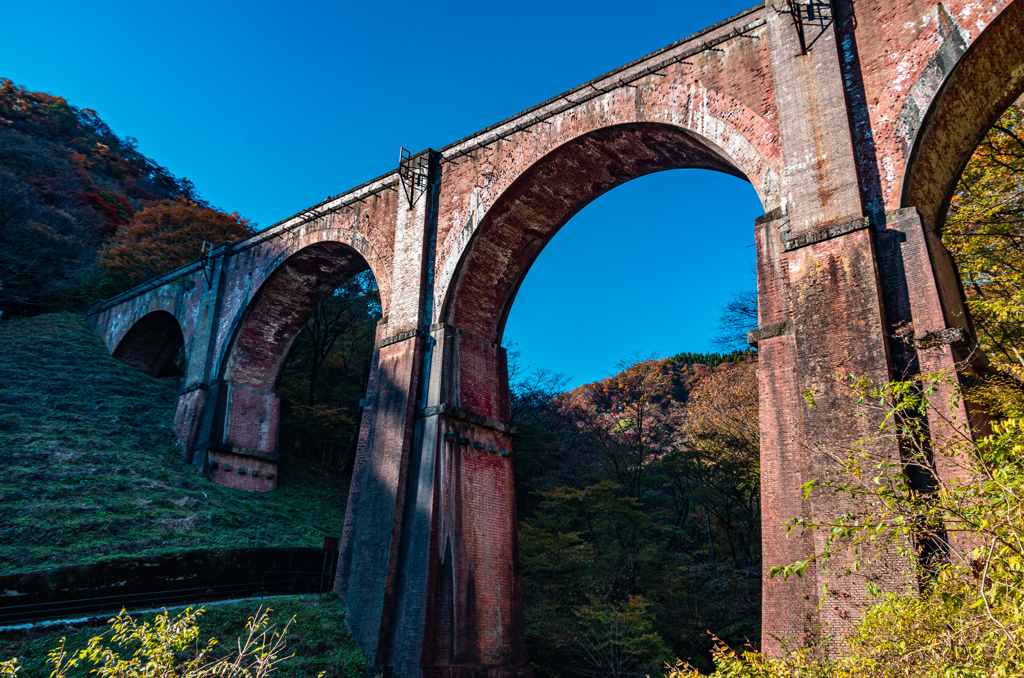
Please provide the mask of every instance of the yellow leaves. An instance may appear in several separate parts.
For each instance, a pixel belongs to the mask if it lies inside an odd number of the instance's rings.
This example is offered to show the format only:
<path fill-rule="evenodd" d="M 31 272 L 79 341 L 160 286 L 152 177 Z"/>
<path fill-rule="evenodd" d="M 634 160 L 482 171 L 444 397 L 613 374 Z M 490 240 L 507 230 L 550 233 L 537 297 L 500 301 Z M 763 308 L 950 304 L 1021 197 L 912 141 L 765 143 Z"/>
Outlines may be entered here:
<path fill-rule="evenodd" d="M 235 650 L 227 650 L 226 656 L 214 658 L 209 655 L 218 642 L 212 638 L 203 646 L 196 643 L 200 632 L 196 621 L 204 610 L 189 608 L 172 618 L 167 612 L 157 616 L 153 623 L 140 623 L 123 611 L 111 621 L 112 636 L 108 645 L 105 634 L 93 637 L 83 649 L 69 654 L 63 637 L 57 647 L 48 653 L 48 661 L 54 667 L 50 678 L 68 678 L 69 670 L 81 663 L 93 665 L 90 675 L 113 678 L 145 678 L 174 675 L 183 678 L 202 678 L 216 676 L 248 676 L 262 678 L 275 671 L 277 665 L 286 658 L 280 655 L 285 648 L 285 635 L 291 622 L 278 632 L 268 621 L 269 609 L 261 609 L 247 622 L 245 635 L 238 639 Z M 14 675 L 17 670 L 16 661 L 0 663 L 0 676 Z"/>
<path fill-rule="evenodd" d="M 1024 170 L 1024 98 L 1011 106 L 985 137 L 965 169 L 950 207 L 942 240 L 952 254 L 966 287 L 967 304 L 977 329 L 981 346 L 996 368 L 1019 379 L 1024 378 L 1024 359 L 1020 356 L 1024 347 L 1024 190 L 1020 178 Z"/>
<path fill-rule="evenodd" d="M 702 449 L 756 450 L 759 444 L 758 411 L 758 384 L 756 364 L 752 363 L 719 367 L 701 379 L 691 393 L 685 410 L 684 431 L 690 444 Z"/>

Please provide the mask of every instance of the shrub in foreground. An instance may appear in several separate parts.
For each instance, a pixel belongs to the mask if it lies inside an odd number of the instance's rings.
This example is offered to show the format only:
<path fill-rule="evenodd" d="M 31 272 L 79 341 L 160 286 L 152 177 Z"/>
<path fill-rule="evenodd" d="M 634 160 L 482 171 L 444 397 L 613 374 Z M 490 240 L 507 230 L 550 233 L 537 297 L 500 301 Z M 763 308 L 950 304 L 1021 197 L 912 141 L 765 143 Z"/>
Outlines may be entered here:
<path fill-rule="evenodd" d="M 222 649 L 216 639 L 211 638 L 204 644 L 199 643 L 199 629 L 197 621 L 204 609 L 189 608 L 173 617 L 166 612 L 157 616 L 152 623 L 138 621 L 123 611 L 110 621 L 110 631 L 91 638 L 83 649 L 68 650 L 64 637 L 48 655 L 48 662 L 52 667 L 51 678 L 68 678 L 87 675 L 114 678 L 154 678 L 158 676 L 175 676 L 180 678 L 231 677 L 262 678 L 277 670 L 280 664 L 291 657 L 283 654 L 286 648 L 285 637 L 294 619 L 280 629 L 269 623 L 269 609 L 260 608 L 248 621 L 244 635 L 238 639 L 235 647 Z M 0 663 L 0 676 L 16 676 L 21 668 L 16 658 Z"/>
<path fill-rule="evenodd" d="M 809 560 L 772 569 L 772 576 L 802 576 L 808 567 L 836 565 L 856 569 L 876 545 L 917 545 L 906 552 L 918 586 L 901 593 L 881 594 L 867 585 L 876 599 L 842 641 L 842 655 L 830 657 L 816 646 L 791 650 L 778 657 L 768 657 L 752 650 L 738 652 L 720 643 L 715 651 L 716 673 L 720 678 L 895 678 L 936 675 L 945 678 L 1013 678 L 1024 675 L 1024 413 L 1017 390 L 993 383 L 969 395 L 983 400 L 998 418 L 989 424 L 987 436 L 957 428 L 952 414 L 966 397 L 952 377 L 938 374 L 876 387 L 862 379 L 846 378 L 851 394 L 863 408 L 876 410 L 880 424 L 874 437 L 898 440 L 905 460 L 873 457 L 871 439 L 842 454 L 828 453 L 840 471 L 837 480 L 808 482 L 804 492 L 827 491 L 847 494 L 859 508 L 831 522 L 816 523 L 813 518 L 794 520 L 789 529 L 822 531 L 826 536 L 823 549 Z M 945 419 L 947 434 L 937 438 L 929 434 L 928 412 Z M 689 678 L 700 674 L 682 662 L 668 672 L 669 678 Z M 939 457 L 946 466 L 958 469 L 954 480 L 940 478 L 933 472 Z M 911 480 L 923 473 L 933 481 L 925 486 Z"/>

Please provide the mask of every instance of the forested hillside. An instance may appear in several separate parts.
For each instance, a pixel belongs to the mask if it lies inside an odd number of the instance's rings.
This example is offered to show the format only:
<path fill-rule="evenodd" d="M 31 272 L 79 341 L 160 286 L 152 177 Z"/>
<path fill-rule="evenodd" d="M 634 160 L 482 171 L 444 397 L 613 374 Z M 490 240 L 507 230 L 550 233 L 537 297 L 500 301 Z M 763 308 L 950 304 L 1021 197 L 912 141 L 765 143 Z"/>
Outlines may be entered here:
<path fill-rule="evenodd" d="M 1 524 L 0 570 L 11 571 L 115 556 L 228 545 L 316 545 L 324 534 L 340 535 L 350 466 L 355 447 L 380 301 L 371 275 L 361 275 L 341 286 L 323 302 L 295 343 L 281 382 L 283 457 L 279 490 L 269 497 L 248 496 L 209 484 L 179 459 L 170 425 L 178 381 L 151 379 L 110 358 L 83 321 L 68 315 L 47 315 L 17 323 L 12 317 L 64 310 L 82 312 L 89 301 L 114 294 L 201 256 L 202 245 L 245 237 L 255 227 L 244 218 L 216 210 L 200 198 L 193 184 L 140 153 L 134 139 L 117 136 L 95 111 L 79 108 L 58 96 L 31 91 L 0 78 L 0 347 L 0 447 L 6 463 L 1 495 L 8 509 Z M 83 399 L 94 399 L 90 410 L 73 405 Z M 244 515 L 269 513 L 254 523 Z"/>
<path fill-rule="evenodd" d="M 203 201 L 189 180 L 173 176 L 167 169 L 139 152 L 135 139 L 117 136 L 95 111 L 76 107 L 60 97 L 28 90 L 0 77 L 0 311 L 30 314 L 50 310 L 82 309 L 90 300 L 107 296 L 175 266 L 199 258 L 202 242 L 239 238 L 251 232 L 253 226 L 238 215 L 218 212 Z"/>
<path fill-rule="evenodd" d="M 694 665 L 710 668 L 711 630 L 733 643 L 760 637 L 760 529 L 756 361 L 750 356 L 732 356 L 738 362 L 723 362 L 724 356 L 692 354 L 699 362 L 681 363 L 676 359 L 628 361 L 615 376 L 562 393 L 558 379 L 541 371 L 517 383 L 513 393 L 518 501 L 528 652 L 539 676 L 604 675 L 640 675 L 657 672 L 665 662 L 681 656 Z"/>

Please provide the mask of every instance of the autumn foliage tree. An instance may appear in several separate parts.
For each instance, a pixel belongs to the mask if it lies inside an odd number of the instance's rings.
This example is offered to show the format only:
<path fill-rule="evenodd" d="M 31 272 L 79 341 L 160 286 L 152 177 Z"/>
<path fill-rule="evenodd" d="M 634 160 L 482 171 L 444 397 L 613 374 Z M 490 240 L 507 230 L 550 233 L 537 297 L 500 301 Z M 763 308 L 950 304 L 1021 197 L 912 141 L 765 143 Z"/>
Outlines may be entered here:
<path fill-rule="evenodd" d="M 76 107 L 60 96 L 28 90 L 0 77 L 0 311 L 30 314 L 61 309 L 82 309 L 90 301 L 123 288 L 127 279 L 139 280 L 153 270 L 153 256 L 139 256 L 140 272 L 129 272 L 126 257 L 119 257 L 115 280 L 97 264 L 97 252 L 115 240 L 132 240 L 132 225 L 140 225 L 138 215 L 148 207 L 177 200 L 194 207 L 211 227 L 211 238 L 226 230 L 236 233 L 240 230 L 227 224 L 230 214 L 215 220 L 199 208 L 209 209 L 196 193 L 193 183 L 172 173 L 140 152 L 135 138 L 117 136 L 95 111 Z M 178 219 L 178 224 L 193 224 L 196 219 Z M 187 255 L 191 259 L 198 257 L 198 247 Z"/>
<path fill-rule="evenodd" d="M 600 461 L 606 474 L 617 482 L 629 497 L 640 498 L 647 488 L 644 477 L 651 471 L 653 458 L 665 453 L 676 427 L 675 420 L 680 412 L 679 403 L 672 398 L 672 373 L 675 366 L 671 361 L 661 361 L 651 358 L 644 360 L 637 356 L 631 361 L 619 362 L 620 373 L 590 386 L 584 396 L 590 400 L 590 410 L 595 413 L 591 426 L 596 425 L 593 437 L 594 444 L 600 451 Z"/>
<path fill-rule="evenodd" d="M 527 645 L 537 676 L 655 676 L 667 656 L 679 656 L 710 669 L 708 628 L 738 643 L 759 636 L 760 554 L 756 363 L 737 353 L 735 362 L 720 363 L 721 356 L 692 356 L 700 362 L 685 363 L 675 359 L 637 359 L 624 364 L 618 375 L 562 393 L 560 377 L 547 372 L 521 376 L 513 382 L 516 465 Z"/>
<path fill-rule="evenodd" d="M 200 258 L 203 243 L 219 244 L 224 241 L 234 241 L 250 235 L 253 231 L 249 221 L 237 213 L 227 214 L 192 201 L 179 199 L 158 201 L 138 212 L 130 222 L 119 228 L 113 240 L 100 251 L 99 262 L 109 279 L 111 289 L 126 289 L 185 264 Z"/>
<path fill-rule="evenodd" d="M 985 136 L 965 169 L 951 204 L 942 240 L 955 258 L 964 286 L 969 310 L 982 348 L 994 367 L 1024 381 L 1024 96 L 1010 107 Z"/>

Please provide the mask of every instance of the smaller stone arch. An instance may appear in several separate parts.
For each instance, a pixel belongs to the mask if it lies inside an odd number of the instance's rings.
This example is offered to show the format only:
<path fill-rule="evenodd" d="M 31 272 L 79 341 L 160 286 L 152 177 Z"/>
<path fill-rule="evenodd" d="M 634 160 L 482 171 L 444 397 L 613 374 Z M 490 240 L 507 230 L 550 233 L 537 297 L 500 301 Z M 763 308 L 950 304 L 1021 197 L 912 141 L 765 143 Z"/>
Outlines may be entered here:
<path fill-rule="evenodd" d="M 284 366 L 294 341 L 315 309 L 328 294 L 349 278 L 371 268 L 365 257 L 350 244 L 337 241 L 321 241 L 306 246 L 292 253 L 277 266 L 253 295 L 236 326 L 222 358 L 219 378 L 212 384 L 206 407 L 206 430 L 200 432 L 199 448 L 207 451 L 195 459 L 215 482 L 242 489 L 268 492 L 276 486 L 280 405 L 277 390 Z"/>
<path fill-rule="evenodd" d="M 184 348 L 185 342 L 181 326 L 173 314 L 164 310 L 157 310 L 148 313 L 135 322 L 118 343 L 112 353 L 113 357 L 134 367 L 151 376 L 167 377 L 184 375 L 183 362 L 175 360 Z"/>
<path fill-rule="evenodd" d="M 253 296 L 229 345 L 222 366 L 222 379 L 253 388 L 276 391 L 285 360 L 295 339 L 321 301 L 344 281 L 371 268 L 362 254 L 349 244 L 337 241 L 321 241 L 306 246 L 288 256 L 267 278 Z"/>
<path fill-rule="evenodd" d="M 294 238 L 287 242 L 283 256 L 288 257 L 312 245 L 333 242 L 347 244 L 362 256 L 373 275 L 380 292 L 383 315 L 387 316 L 388 304 L 390 300 L 391 270 L 394 256 L 391 244 L 379 227 L 385 224 L 378 223 L 386 218 L 369 210 L 361 210 L 357 213 L 349 214 L 335 213 L 306 225 L 296 231 Z"/>

